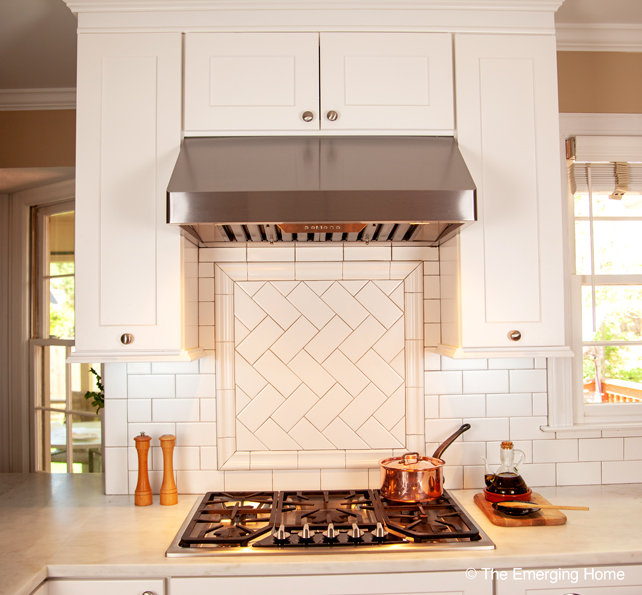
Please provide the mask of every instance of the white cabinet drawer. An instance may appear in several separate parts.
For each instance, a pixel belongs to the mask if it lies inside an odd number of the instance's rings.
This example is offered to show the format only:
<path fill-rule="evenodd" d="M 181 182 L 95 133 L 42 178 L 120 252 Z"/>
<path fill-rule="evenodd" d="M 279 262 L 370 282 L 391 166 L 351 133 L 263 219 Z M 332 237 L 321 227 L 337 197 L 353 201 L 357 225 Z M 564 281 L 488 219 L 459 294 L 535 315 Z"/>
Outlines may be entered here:
<path fill-rule="evenodd" d="M 47 595 L 143 595 L 147 594 L 160 595 L 164 595 L 164 579 L 120 580 L 58 580 L 54 579 L 46 582 L 47 591 Z"/>

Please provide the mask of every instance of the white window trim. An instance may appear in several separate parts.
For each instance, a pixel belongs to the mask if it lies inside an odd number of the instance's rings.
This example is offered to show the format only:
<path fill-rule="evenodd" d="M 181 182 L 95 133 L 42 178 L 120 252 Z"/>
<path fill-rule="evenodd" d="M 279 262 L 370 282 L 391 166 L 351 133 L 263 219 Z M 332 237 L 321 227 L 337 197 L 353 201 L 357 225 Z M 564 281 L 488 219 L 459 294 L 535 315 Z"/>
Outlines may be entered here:
<path fill-rule="evenodd" d="M 6 265 L 7 291 L 5 295 L 7 303 L 8 319 L 6 343 L 0 344 L 0 356 L 6 363 L 7 379 L 0 387 L 0 413 L 7 412 L 3 417 L 4 422 L 0 429 L 9 429 L 0 436 L 0 446 L 6 453 L 0 461 L 3 470 L 10 472 L 26 473 L 34 470 L 35 461 L 32 455 L 34 427 L 32 409 L 30 349 L 31 319 L 30 289 L 31 273 L 31 207 L 54 203 L 75 197 L 75 180 L 68 180 L 12 194 L 5 198 L 0 214 L 7 215 L 8 225 L 0 227 L 8 232 Z"/>
<path fill-rule="evenodd" d="M 580 432 L 584 431 L 616 429 L 621 430 L 642 428 L 642 415 L 639 420 L 628 417 L 626 421 L 620 420 L 614 416 L 598 419 L 592 416 L 585 416 L 582 391 L 574 390 L 573 377 L 581 367 L 573 364 L 581 354 L 576 354 L 574 358 L 548 358 L 548 425 L 540 428 L 544 431 Z M 566 198 L 568 194 L 568 182 L 565 155 L 565 138 L 572 136 L 592 135 L 599 136 L 642 136 L 642 114 L 596 114 L 568 113 L 560 114 L 561 172 L 562 196 Z M 574 271 L 574 252 L 572 244 L 574 219 L 567 201 L 563 210 L 565 269 L 565 310 L 567 314 L 565 328 L 567 344 L 573 345 L 573 331 L 581 328 L 580 313 L 572 309 L 572 295 L 570 271 Z M 637 405 L 631 405 L 637 409 Z"/>

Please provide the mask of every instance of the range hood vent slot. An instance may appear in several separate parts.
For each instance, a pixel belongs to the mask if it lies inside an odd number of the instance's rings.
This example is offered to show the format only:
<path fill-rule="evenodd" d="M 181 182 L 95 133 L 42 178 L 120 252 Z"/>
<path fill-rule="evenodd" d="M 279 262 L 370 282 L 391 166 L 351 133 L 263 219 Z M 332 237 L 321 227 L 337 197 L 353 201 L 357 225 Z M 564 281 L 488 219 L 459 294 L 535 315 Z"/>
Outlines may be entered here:
<path fill-rule="evenodd" d="M 242 137 L 185 139 L 168 188 L 168 223 L 186 227 L 205 244 L 217 242 L 403 242 L 420 241 L 438 245 L 476 219 L 476 188 L 455 141 L 449 137 Z"/>

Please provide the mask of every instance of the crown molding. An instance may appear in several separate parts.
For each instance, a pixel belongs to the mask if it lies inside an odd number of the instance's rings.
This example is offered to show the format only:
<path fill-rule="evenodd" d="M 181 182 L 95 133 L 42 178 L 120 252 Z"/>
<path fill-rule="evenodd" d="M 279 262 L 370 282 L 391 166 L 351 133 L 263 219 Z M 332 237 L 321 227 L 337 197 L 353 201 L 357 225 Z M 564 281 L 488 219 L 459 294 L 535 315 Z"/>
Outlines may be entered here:
<path fill-rule="evenodd" d="M 0 89 L 0 111 L 48 110 L 63 110 L 76 108 L 76 88 L 53 88 L 51 89 Z"/>
<path fill-rule="evenodd" d="M 642 25 L 598 24 L 561 24 L 556 24 L 557 44 L 558 51 L 589 51 L 636 52 L 642 51 Z"/>

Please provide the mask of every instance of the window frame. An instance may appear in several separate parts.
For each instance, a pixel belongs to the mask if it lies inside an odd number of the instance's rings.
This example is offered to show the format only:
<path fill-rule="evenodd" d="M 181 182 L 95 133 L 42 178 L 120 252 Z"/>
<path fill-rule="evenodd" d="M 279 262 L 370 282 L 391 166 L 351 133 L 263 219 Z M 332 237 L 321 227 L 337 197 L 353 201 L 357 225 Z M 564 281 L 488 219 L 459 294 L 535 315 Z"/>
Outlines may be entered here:
<path fill-rule="evenodd" d="M 630 413 L 624 416 L 614 415 L 607 410 L 612 408 L 607 404 L 603 415 L 586 415 L 582 386 L 581 281 L 574 278 L 575 265 L 574 226 L 574 205 L 568 182 L 565 142 L 567 138 L 586 135 L 599 136 L 642 136 L 642 114 L 580 114 L 562 113 L 560 119 L 561 161 L 560 165 L 563 203 L 565 286 L 565 329 L 567 342 L 575 354 L 574 358 L 548 358 L 548 424 L 541 429 L 550 432 L 579 432 L 595 430 L 621 430 L 642 428 L 642 404 L 622 404 Z M 612 407 L 621 407 L 615 403 Z"/>

